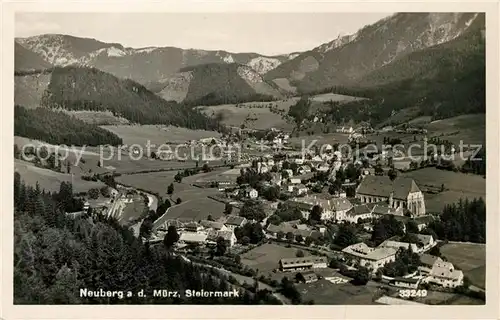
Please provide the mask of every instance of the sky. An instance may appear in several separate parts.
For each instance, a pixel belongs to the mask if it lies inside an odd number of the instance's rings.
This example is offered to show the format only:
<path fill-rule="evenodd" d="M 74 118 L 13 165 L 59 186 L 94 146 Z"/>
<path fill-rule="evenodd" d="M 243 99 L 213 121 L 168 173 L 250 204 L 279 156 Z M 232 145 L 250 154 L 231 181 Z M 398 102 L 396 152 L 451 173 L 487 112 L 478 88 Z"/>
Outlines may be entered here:
<path fill-rule="evenodd" d="M 367 24 L 371 24 L 391 14 L 378 12 L 360 13 L 305 13 L 253 13 L 249 12 L 239 13 L 54 13 L 17 13 L 15 20 L 15 37 L 26 37 L 49 33 L 55 33 L 92 38 L 106 42 L 120 43 L 126 47 L 172 46 L 186 49 L 190 48 L 210 50 L 225 50 L 231 52 L 254 52 L 270 55 L 281 54 L 308 50 L 334 39 L 341 35 L 352 34 Z"/>

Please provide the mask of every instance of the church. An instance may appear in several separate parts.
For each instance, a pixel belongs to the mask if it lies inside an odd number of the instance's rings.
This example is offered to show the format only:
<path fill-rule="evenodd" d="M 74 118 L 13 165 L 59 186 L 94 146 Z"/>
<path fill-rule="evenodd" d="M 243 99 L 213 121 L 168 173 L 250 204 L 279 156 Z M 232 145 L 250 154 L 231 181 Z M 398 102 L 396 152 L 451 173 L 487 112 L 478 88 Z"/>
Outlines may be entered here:
<path fill-rule="evenodd" d="M 363 203 L 368 203 L 387 202 L 391 208 L 402 208 L 411 212 L 412 216 L 421 216 L 426 214 L 425 203 L 423 194 L 413 179 L 404 177 L 396 177 L 393 181 L 387 176 L 366 175 L 356 190 L 356 198 L 360 200 Z"/>

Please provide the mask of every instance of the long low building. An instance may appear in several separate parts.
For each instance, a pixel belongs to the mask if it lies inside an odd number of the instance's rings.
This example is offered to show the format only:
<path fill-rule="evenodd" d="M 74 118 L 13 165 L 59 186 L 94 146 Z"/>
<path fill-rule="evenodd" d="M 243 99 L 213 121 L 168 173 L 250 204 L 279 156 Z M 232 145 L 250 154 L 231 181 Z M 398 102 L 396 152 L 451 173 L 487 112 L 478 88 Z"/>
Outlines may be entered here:
<path fill-rule="evenodd" d="M 325 257 L 311 256 L 306 257 L 294 258 L 284 258 L 280 260 L 280 269 L 283 271 L 297 271 L 314 269 L 321 268 L 326 268 L 328 263 L 327 258 Z"/>
<path fill-rule="evenodd" d="M 369 247 L 364 243 L 359 243 L 346 247 L 341 251 L 347 256 L 353 258 L 357 260 L 360 266 L 366 267 L 374 272 L 375 272 L 382 267 L 387 263 L 395 261 L 397 250 L 393 248 L 380 247 L 374 248 Z"/>

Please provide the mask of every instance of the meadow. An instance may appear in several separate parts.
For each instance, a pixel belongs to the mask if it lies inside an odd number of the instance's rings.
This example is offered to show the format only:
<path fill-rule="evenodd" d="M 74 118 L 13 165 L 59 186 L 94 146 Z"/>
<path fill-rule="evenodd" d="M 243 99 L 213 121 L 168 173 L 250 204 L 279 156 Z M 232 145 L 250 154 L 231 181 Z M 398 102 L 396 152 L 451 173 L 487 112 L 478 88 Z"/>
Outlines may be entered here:
<path fill-rule="evenodd" d="M 482 176 L 438 169 L 429 167 L 425 168 L 401 173 L 402 176 L 413 178 L 419 186 L 428 186 L 440 188 L 443 183 L 446 191 L 435 194 L 425 194 L 426 210 L 429 212 L 441 212 L 445 204 L 449 204 L 457 202 L 462 198 L 472 199 L 481 197 L 485 200 L 486 192 L 486 181 Z"/>
<path fill-rule="evenodd" d="M 485 288 L 486 279 L 486 247 L 484 244 L 464 243 L 454 243 L 450 242 L 440 247 L 441 254 L 457 268 L 463 271 L 465 276 L 467 276 L 470 280 L 471 284 L 483 289 Z"/>
<path fill-rule="evenodd" d="M 268 102 L 252 102 L 237 104 L 231 104 L 212 106 L 199 106 L 198 108 L 204 113 L 209 116 L 218 116 L 222 118 L 222 123 L 231 127 L 240 127 L 244 124 L 245 128 L 260 130 L 265 130 L 273 127 L 278 129 L 287 130 L 293 129 L 294 125 L 284 120 L 281 114 L 271 112 L 269 107 L 271 104 L 274 108 L 282 110 L 282 114 L 287 114 L 291 105 L 295 104 L 298 98 L 289 98 L 291 99 Z"/>
<path fill-rule="evenodd" d="M 167 143 L 184 143 L 191 140 L 197 140 L 203 138 L 216 137 L 220 137 L 220 133 L 214 131 L 196 130 L 172 126 L 150 125 L 103 125 L 101 127 L 114 133 L 123 139 L 123 144 L 128 145 L 136 144 L 141 145 L 146 145 L 149 140 L 151 144 L 161 145 Z"/>
<path fill-rule="evenodd" d="M 341 284 L 334 284 L 327 280 L 322 279 L 312 283 L 306 284 L 302 283 L 295 285 L 301 294 L 303 301 L 313 300 L 315 304 L 328 305 L 370 305 L 377 304 L 371 300 L 377 290 L 375 286 L 355 286 L 349 283 Z"/>
<path fill-rule="evenodd" d="M 259 274 L 267 274 L 272 273 L 272 271 L 279 268 L 279 263 L 280 259 L 285 258 L 295 258 L 296 256 L 297 248 L 289 248 L 276 244 L 272 244 L 266 243 L 251 250 L 247 252 L 241 256 L 241 262 L 245 265 L 255 270 L 259 270 Z M 304 256 L 308 256 L 311 254 L 303 249 Z"/>
<path fill-rule="evenodd" d="M 30 163 L 19 159 L 15 159 L 14 170 L 20 174 L 23 181 L 28 185 L 34 186 L 38 182 L 41 189 L 51 192 L 58 192 L 60 187 L 61 182 L 71 182 L 72 179 L 70 174 L 56 172 L 51 170 L 37 167 Z M 73 179 L 73 189 L 75 193 L 86 192 L 90 189 L 95 188 L 100 188 L 104 186 L 104 183 L 100 182 L 88 181 L 82 180 L 79 176 L 75 175 Z"/>

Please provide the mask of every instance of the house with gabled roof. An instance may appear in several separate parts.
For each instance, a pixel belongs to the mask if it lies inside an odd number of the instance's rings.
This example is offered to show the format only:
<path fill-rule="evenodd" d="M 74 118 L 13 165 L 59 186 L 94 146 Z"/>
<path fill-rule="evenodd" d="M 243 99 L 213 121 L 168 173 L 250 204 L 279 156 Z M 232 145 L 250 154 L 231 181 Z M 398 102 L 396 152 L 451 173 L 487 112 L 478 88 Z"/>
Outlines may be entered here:
<path fill-rule="evenodd" d="M 363 203 L 370 203 L 386 201 L 388 203 L 389 207 L 407 209 L 413 216 L 421 216 L 426 214 L 424 195 L 423 194 L 413 179 L 405 177 L 396 177 L 393 181 L 387 176 L 378 176 L 366 175 L 356 189 L 356 197 Z"/>
<path fill-rule="evenodd" d="M 369 219 L 372 218 L 372 210 L 368 205 L 364 204 L 362 205 L 358 205 L 353 207 L 349 210 L 346 213 L 345 218 L 344 220 L 349 222 L 352 223 L 357 223 L 361 220 Z"/>
<path fill-rule="evenodd" d="M 226 219 L 225 223 L 225 226 L 231 230 L 233 230 L 238 227 L 241 227 L 247 223 L 247 219 L 243 217 L 233 215 L 229 215 Z"/>

